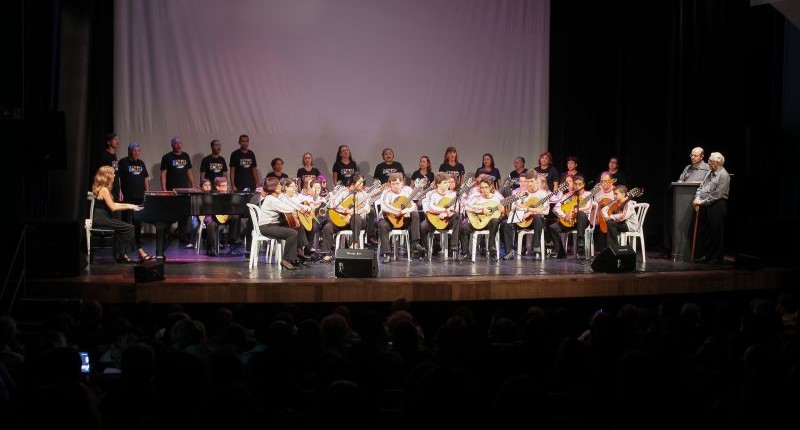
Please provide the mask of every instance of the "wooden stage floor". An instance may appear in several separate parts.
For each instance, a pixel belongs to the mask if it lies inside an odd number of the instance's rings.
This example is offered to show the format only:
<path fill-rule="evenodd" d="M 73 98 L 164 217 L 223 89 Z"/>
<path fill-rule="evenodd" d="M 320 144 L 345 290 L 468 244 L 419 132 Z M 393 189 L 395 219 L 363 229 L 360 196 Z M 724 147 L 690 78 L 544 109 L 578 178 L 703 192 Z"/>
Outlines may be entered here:
<path fill-rule="evenodd" d="M 479 259 L 476 263 L 436 259 L 431 262 L 402 260 L 384 264 L 379 262 L 378 278 L 335 278 L 333 264 L 313 263 L 308 267 L 293 271 L 281 270 L 274 264 L 265 264 L 263 254 L 256 269 L 248 270 L 248 260 L 243 255 L 225 255 L 215 258 L 196 254 L 194 250 L 178 249 L 168 248 L 164 281 L 135 283 L 132 266 L 112 263 L 108 251 L 100 250 L 93 264 L 76 277 L 29 280 L 25 290 L 25 298 L 97 299 L 106 303 L 135 303 L 141 301 L 156 303 L 331 303 L 389 302 L 401 296 L 415 302 L 468 301 L 643 296 L 777 290 L 790 286 L 798 273 L 797 269 L 762 268 L 755 270 L 738 270 L 732 260 L 720 266 L 675 262 L 650 255 L 644 265 L 638 255 L 636 271 L 616 274 L 592 272 L 590 261 L 572 259 L 539 261 L 530 259 L 490 262 Z"/>

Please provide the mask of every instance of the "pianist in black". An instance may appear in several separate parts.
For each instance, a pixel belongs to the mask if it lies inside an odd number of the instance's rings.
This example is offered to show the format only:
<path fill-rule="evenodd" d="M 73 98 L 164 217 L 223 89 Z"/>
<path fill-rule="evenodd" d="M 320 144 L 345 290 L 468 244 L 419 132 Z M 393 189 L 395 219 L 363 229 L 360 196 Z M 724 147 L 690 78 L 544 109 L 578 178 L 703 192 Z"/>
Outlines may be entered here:
<path fill-rule="evenodd" d="M 298 228 L 292 228 L 285 226 L 287 217 L 294 216 L 295 209 L 288 203 L 278 198 L 283 191 L 279 178 L 272 177 L 266 177 L 262 191 L 264 198 L 260 205 L 261 211 L 259 218 L 259 226 L 260 231 L 264 236 L 284 240 L 285 242 L 282 259 L 280 263 L 282 267 L 288 270 L 296 270 L 296 265 L 300 263 L 300 259 L 306 258 L 298 251 Z M 289 260 L 296 255 L 299 260 Z"/>
<path fill-rule="evenodd" d="M 114 250 L 117 263 L 133 263 L 127 254 L 134 249 L 134 233 L 132 224 L 112 217 L 112 212 L 128 210 L 140 210 L 139 206 L 132 204 L 115 202 L 111 194 L 111 188 L 115 179 L 114 168 L 110 166 L 102 166 L 97 170 L 92 187 L 92 192 L 95 198 L 95 203 L 92 223 L 94 227 L 113 229 L 115 233 L 114 240 Z"/>

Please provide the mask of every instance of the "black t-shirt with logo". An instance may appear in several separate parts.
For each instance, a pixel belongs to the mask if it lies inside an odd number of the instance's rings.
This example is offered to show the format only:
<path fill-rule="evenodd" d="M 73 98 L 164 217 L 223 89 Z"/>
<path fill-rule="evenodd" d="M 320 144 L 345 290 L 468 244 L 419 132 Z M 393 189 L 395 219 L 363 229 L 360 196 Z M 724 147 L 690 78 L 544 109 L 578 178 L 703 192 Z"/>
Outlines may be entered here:
<path fill-rule="evenodd" d="M 213 183 L 215 178 L 223 176 L 228 171 L 228 167 L 225 158 L 221 156 L 216 157 L 212 155 L 208 155 L 202 159 L 201 164 L 200 171 L 204 173 L 204 177 L 200 179 L 208 179 Z"/>
<path fill-rule="evenodd" d="M 234 184 L 238 191 L 243 191 L 246 189 L 253 191 L 257 188 L 253 176 L 253 171 L 257 166 L 256 156 L 253 151 L 249 150 L 245 153 L 239 149 L 232 152 L 230 159 L 230 168 L 235 169 Z"/>
<path fill-rule="evenodd" d="M 415 180 L 423 178 L 427 179 L 429 185 L 430 184 L 434 184 L 434 182 L 435 176 L 433 172 L 429 170 L 425 175 L 421 174 L 420 170 L 415 170 L 417 171 L 414 171 L 411 177 L 412 182 L 413 181 L 417 181 Z"/>
<path fill-rule="evenodd" d="M 140 159 L 135 160 L 127 157 L 119 161 L 119 174 L 122 192 L 124 201 L 140 201 L 144 199 L 145 187 L 145 180 L 149 175 L 144 161 Z"/>
<path fill-rule="evenodd" d="M 524 168 L 522 173 L 520 173 L 516 171 L 516 169 L 512 170 L 509 174 L 509 179 L 519 179 L 521 175 L 523 175 L 528 172 L 528 168 Z M 516 189 L 520 187 L 518 182 L 512 185 L 512 189 Z"/>
<path fill-rule="evenodd" d="M 171 190 L 178 188 L 187 188 L 191 187 L 191 183 L 189 179 L 188 173 L 192 166 L 190 157 L 185 151 L 178 155 L 173 152 L 169 152 L 162 157 L 160 168 L 162 171 L 166 171 L 166 189 Z"/>
<path fill-rule="evenodd" d="M 340 161 L 336 161 L 333 167 L 332 172 L 338 173 L 338 180 L 343 182 L 347 178 L 354 175 L 357 171 L 357 166 L 355 162 L 351 160 L 349 163 L 345 164 Z"/>
<path fill-rule="evenodd" d="M 380 180 L 382 184 L 386 184 L 389 180 L 389 176 L 394 173 L 405 173 L 403 167 L 401 163 L 395 162 L 389 164 L 382 162 L 376 166 L 373 178 Z"/>
<path fill-rule="evenodd" d="M 454 166 L 449 165 L 451 164 L 446 163 L 442 163 L 439 168 L 439 172 L 443 172 L 449 175 L 455 175 L 456 183 L 461 183 L 461 179 L 465 173 L 465 169 L 463 165 L 459 162 Z"/>
<path fill-rule="evenodd" d="M 316 167 L 312 167 L 310 171 L 306 170 L 306 169 L 302 167 L 297 170 L 297 177 L 300 181 L 300 186 L 303 186 L 309 178 L 313 179 L 317 179 L 318 176 L 320 176 L 320 171 Z"/>

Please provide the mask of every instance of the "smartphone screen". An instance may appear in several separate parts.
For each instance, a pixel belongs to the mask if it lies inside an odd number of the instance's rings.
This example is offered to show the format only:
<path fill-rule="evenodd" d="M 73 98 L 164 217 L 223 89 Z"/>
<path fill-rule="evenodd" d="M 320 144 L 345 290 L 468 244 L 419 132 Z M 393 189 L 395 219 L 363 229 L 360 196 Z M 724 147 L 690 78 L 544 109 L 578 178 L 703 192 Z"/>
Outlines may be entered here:
<path fill-rule="evenodd" d="M 81 362 L 81 373 L 88 374 L 91 370 L 90 366 L 90 362 L 89 353 L 87 352 L 82 352 L 84 351 L 80 352 Z"/>

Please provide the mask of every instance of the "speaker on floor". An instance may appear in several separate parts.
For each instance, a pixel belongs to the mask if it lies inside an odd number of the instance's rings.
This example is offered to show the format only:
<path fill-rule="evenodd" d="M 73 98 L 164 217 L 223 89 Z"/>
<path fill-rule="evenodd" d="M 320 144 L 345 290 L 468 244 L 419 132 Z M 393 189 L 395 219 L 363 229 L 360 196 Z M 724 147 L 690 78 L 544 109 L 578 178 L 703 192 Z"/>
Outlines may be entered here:
<path fill-rule="evenodd" d="M 591 265 L 592 270 L 596 272 L 616 273 L 625 272 L 633 272 L 636 267 L 636 252 L 629 246 L 609 246 L 596 256 Z"/>
<path fill-rule="evenodd" d="M 335 276 L 343 278 L 364 278 L 377 277 L 378 270 L 377 265 L 377 255 L 374 251 L 367 249 L 347 249 L 341 248 L 336 251 L 335 258 Z"/>
<path fill-rule="evenodd" d="M 165 279 L 164 264 L 162 260 L 150 260 L 134 266 L 133 270 L 135 282 L 140 283 L 156 281 L 160 281 Z"/>

